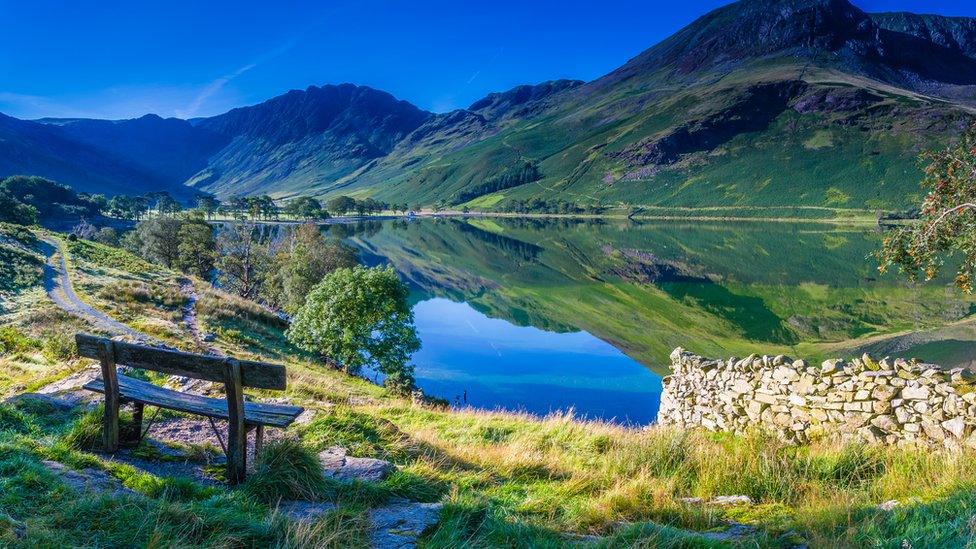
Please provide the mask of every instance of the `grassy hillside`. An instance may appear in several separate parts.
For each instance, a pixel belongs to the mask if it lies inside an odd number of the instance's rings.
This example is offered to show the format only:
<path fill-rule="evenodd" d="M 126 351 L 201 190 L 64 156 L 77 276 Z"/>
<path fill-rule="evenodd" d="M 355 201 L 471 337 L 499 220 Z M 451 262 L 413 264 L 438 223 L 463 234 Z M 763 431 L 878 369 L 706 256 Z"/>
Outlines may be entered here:
<path fill-rule="evenodd" d="M 394 497 L 447 502 L 439 524 L 422 537 L 422 547 L 556 547 L 574 543 L 582 546 L 709 547 L 741 546 L 786 547 L 804 543 L 812 547 L 880 545 L 961 546 L 974 535 L 966 519 L 972 511 L 976 471 L 970 450 L 957 454 L 818 443 L 803 447 L 789 447 L 758 433 L 742 438 L 656 428 L 638 430 L 556 416 L 542 420 L 520 415 L 417 407 L 362 380 L 323 367 L 285 342 L 278 322 L 255 306 L 214 290 L 205 292 L 197 306 L 208 328 L 219 334 L 216 346 L 230 354 L 283 361 L 289 368 L 288 400 L 318 411 L 313 422 L 289 429 L 289 435 L 314 451 L 340 443 L 354 455 L 388 458 L 396 463 L 399 471 L 378 484 L 315 482 L 306 497 L 337 503 L 340 509 L 311 524 L 294 524 L 273 511 L 276 501 L 268 496 L 284 486 L 259 475 L 237 490 L 144 471 L 97 453 L 98 412 L 56 408 L 35 400 L 8 401 L 0 405 L 0 542 L 7 546 L 94 545 L 144 545 L 344 547 L 366 545 L 366 511 Z M 4 343 L 0 371 L 18 371 L 16 378 L 0 377 L 0 391 L 8 396 L 85 367 L 90 362 L 73 358 L 71 347 L 46 352 L 55 335 L 92 328 L 53 312 L 37 281 L 26 280 L 3 298 Z M 99 305 L 115 304 L 111 314 L 141 327 L 143 317 L 163 317 L 174 308 L 175 283 L 167 273 L 111 248 L 82 243 L 72 248 L 69 260 L 84 299 Z M 132 492 L 114 496 L 75 491 L 44 466 L 41 460 L 56 460 L 69 468 L 102 470 Z M 100 299 L 101 288 L 120 288 L 144 283 L 146 299 Z M 748 494 L 754 505 L 715 506 L 682 498 Z M 185 346 L 185 334 L 175 325 L 154 334 L 173 345 Z M 729 521 L 747 525 L 741 537 L 723 538 Z M 165 463 L 165 458 L 148 446 L 137 451 L 147 460 Z M 5 238 L 19 237 L 34 245 L 23 229 L 3 227 Z M 879 510 L 875 505 L 894 498 L 902 503 L 891 511 Z"/>

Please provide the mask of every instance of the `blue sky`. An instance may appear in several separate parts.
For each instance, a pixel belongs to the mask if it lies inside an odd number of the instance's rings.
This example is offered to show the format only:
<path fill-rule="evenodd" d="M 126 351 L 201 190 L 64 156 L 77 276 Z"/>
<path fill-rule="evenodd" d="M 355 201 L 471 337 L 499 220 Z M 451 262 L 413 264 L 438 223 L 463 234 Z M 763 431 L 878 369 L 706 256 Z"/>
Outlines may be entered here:
<path fill-rule="evenodd" d="M 351 82 L 380 88 L 429 110 L 442 111 L 465 106 L 492 91 L 554 78 L 592 79 L 606 73 L 709 10 L 728 2 L 721 0 L 686 0 L 681 2 L 646 0 L 493 2 L 380 0 L 311 2 L 194 1 L 144 2 L 64 2 L 0 0 L 0 32 L 5 42 L 0 51 L 0 111 L 24 119 L 44 116 L 122 118 L 150 113 L 182 117 L 205 116 L 265 100 L 291 89 L 330 83 Z M 866 11 L 898 10 L 976 16 L 976 3 L 971 0 L 854 0 Z"/>

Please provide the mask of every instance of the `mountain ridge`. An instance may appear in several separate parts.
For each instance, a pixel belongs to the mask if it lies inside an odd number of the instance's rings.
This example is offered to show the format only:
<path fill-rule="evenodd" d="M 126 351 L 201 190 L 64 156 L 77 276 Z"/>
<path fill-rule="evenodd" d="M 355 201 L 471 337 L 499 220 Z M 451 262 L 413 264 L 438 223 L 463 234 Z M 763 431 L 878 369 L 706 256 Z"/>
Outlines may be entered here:
<path fill-rule="evenodd" d="M 494 207 L 528 199 L 686 206 L 766 202 L 770 179 L 794 204 L 898 208 L 909 203 L 919 174 L 912 158 L 919 149 L 945 142 L 968 126 L 976 109 L 976 19 L 897 13 L 868 14 L 845 0 L 743 0 L 712 11 L 594 81 L 555 80 L 493 93 L 465 108 L 435 115 L 380 90 L 349 84 L 312 86 L 213 117 L 185 121 L 146 117 L 126 121 L 42 120 L 32 123 L 52 128 L 52 140 L 71 142 L 146 175 L 151 185 L 186 185 L 189 193 L 266 194 L 285 199 L 300 195 L 330 196 L 339 193 L 432 203 L 497 187 L 483 183 L 521 165 L 535 165 L 541 178 L 471 199 L 472 207 Z M 796 173 L 794 189 L 779 180 L 783 171 Z M 86 170 L 98 175 L 98 165 Z"/>

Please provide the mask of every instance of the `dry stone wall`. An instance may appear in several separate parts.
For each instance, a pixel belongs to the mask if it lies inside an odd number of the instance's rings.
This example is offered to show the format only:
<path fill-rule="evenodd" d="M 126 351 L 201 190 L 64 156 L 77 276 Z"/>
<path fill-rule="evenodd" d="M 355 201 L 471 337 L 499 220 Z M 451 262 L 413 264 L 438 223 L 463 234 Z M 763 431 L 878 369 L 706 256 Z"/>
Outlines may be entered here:
<path fill-rule="evenodd" d="M 700 427 L 715 431 L 740 432 L 757 426 L 773 430 L 789 441 L 800 443 L 827 437 L 900 445 L 976 446 L 976 386 L 976 375 L 962 368 L 947 370 L 935 365 L 901 359 L 877 361 L 867 355 L 848 361 L 833 358 L 815 366 L 783 356 L 751 356 L 741 359 L 716 360 L 699 356 L 677 348 L 671 355 L 671 375 L 665 377 L 658 423 L 686 428 Z"/>

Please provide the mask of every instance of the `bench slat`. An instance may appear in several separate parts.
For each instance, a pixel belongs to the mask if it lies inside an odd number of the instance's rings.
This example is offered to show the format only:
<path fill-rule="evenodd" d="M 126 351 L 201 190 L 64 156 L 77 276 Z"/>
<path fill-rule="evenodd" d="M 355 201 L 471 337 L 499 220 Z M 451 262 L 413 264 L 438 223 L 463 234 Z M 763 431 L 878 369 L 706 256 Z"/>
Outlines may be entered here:
<path fill-rule="evenodd" d="M 119 374 L 118 379 L 120 394 L 122 399 L 179 411 L 220 419 L 228 419 L 228 410 L 226 400 L 179 392 L 168 389 L 140 380 Z M 287 427 L 304 409 L 300 407 L 262 403 L 244 402 L 245 420 L 247 424 Z M 101 393 L 105 391 L 103 379 L 96 379 L 84 385 L 85 389 Z"/>
<path fill-rule="evenodd" d="M 116 364 L 137 368 L 151 370 L 171 375 L 175 375 L 221 383 L 225 381 L 225 359 L 216 357 L 148 347 L 140 345 L 114 341 Z M 286 386 L 286 369 L 280 365 L 240 360 L 243 387 L 284 390 Z M 79 355 L 87 358 L 100 359 L 100 349 L 109 339 L 83 334 L 76 334 L 76 344 Z"/>

